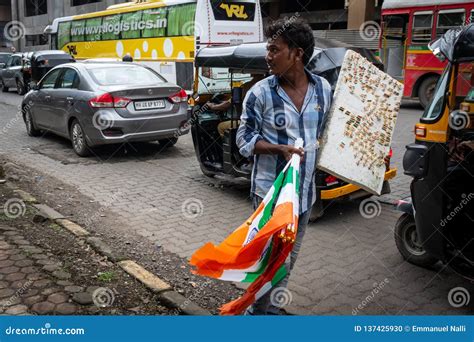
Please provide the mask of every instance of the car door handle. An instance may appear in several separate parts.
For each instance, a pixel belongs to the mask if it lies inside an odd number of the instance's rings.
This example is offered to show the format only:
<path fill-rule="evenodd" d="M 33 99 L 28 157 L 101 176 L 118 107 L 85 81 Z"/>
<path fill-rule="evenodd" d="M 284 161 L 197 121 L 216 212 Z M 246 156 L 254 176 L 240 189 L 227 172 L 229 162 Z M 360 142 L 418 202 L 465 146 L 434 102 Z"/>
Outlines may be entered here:
<path fill-rule="evenodd" d="M 74 99 L 73 97 L 66 97 L 66 100 L 71 103 L 75 100 Z"/>
<path fill-rule="evenodd" d="M 47 95 L 46 94 L 45 99 L 46 101 L 50 101 L 51 100 L 51 96 Z"/>

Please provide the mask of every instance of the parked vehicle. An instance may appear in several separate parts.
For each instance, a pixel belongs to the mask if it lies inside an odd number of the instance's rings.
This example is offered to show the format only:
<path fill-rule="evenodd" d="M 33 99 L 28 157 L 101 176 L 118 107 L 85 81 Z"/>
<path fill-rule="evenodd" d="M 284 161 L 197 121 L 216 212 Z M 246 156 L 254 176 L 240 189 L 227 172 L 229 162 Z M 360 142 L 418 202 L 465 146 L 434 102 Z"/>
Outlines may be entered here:
<path fill-rule="evenodd" d="M 38 136 L 41 130 L 49 131 L 71 140 L 74 151 L 80 156 L 88 156 L 94 146 L 135 141 L 159 141 L 160 145 L 171 146 L 177 142 L 178 130 L 188 121 L 186 92 L 178 86 L 168 82 L 156 72 L 145 66 L 132 63 L 120 63 L 69 63 L 54 68 L 25 96 L 22 105 L 27 132 L 31 136 Z M 181 129 L 180 133 L 185 133 L 187 129 Z"/>
<path fill-rule="evenodd" d="M 27 82 L 24 77 L 23 70 L 23 53 L 16 53 L 11 55 L 8 59 L 6 63 L 3 67 L 0 74 L 2 89 L 3 92 L 8 92 L 10 88 L 16 88 L 19 95 L 25 94 L 27 88 Z"/>
<path fill-rule="evenodd" d="M 11 88 L 16 88 L 19 95 L 23 95 L 31 89 L 31 83 L 35 84 L 50 70 L 54 67 L 62 64 L 74 62 L 74 58 L 63 51 L 55 50 L 46 50 L 48 51 L 43 51 L 19 53 L 14 54 L 10 57 L 1 73 L 3 91 L 6 92 Z"/>
<path fill-rule="evenodd" d="M 263 75 L 268 73 L 268 66 L 265 59 L 266 53 L 266 43 L 255 43 L 236 46 L 208 47 L 201 49 L 196 56 L 195 64 L 197 69 L 194 87 L 194 96 L 195 100 L 192 117 L 192 135 L 197 158 L 203 173 L 208 176 L 212 177 L 216 175 L 229 175 L 233 177 L 244 177 L 249 179 L 251 174 L 250 161 L 240 155 L 236 142 L 237 123 L 240 117 L 242 109 L 242 86 L 258 74 Z M 316 186 L 319 193 L 318 200 L 313 208 L 312 219 L 322 216 L 326 205 L 331 201 L 338 199 L 352 199 L 370 197 L 369 193 L 355 185 L 347 183 L 323 171 L 318 171 L 316 175 Z M 318 39 L 313 57 L 308 66 L 311 71 L 318 75 L 325 77 L 334 88 L 337 82 L 338 75 L 346 52 L 348 48 L 345 44 L 338 44 L 326 40 Z M 208 109 L 207 101 L 219 101 L 231 99 L 232 109 L 220 115 Z M 386 160 L 387 165 L 383 193 L 391 192 L 388 181 L 396 175 L 396 169 L 390 168 L 390 155 Z M 379 67 L 384 68 L 370 50 L 353 48 Z M 222 137 L 219 131 L 219 123 L 231 120 L 230 129 L 225 131 Z"/>
<path fill-rule="evenodd" d="M 213 44 L 227 45 L 237 42 L 258 42 L 263 40 L 263 22 L 259 0 L 249 0 L 232 2 L 209 0 L 182 0 L 178 1 L 130 1 L 109 6 L 105 10 L 54 19 L 52 23 L 45 28 L 44 33 L 50 36 L 51 48 L 62 50 L 71 54 L 79 61 L 100 58 L 122 58 L 129 52 L 135 62 L 144 64 L 154 69 L 169 81 L 178 85 L 190 93 L 193 85 L 193 64 L 195 55 L 199 48 Z"/>
<path fill-rule="evenodd" d="M 66 52 L 59 50 L 48 50 L 44 51 L 39 51 L 31 53 L 24 59 L 24 70 L 25 78 L 29 78 L 29 83 L 37 84 L 48 71 L 57 66 L 63 64 L 75 62 L 74 58 Z"/>
<path fill-rule="evenodd" d="M 0 52 L 0 69 L 1 69 L 5 66 L 7 61 L 8 61 L 8 59 L 11 55 L 11 53 L 8 53 Z"/>
<path fill-rule="evenodd" d="M 431 104 L 427 107 L 420 121 L 415 127 L 415 143 L 408 145 L 403 162 L 405 174 L 412 176 L 411 189 L 412 206 L 405 207 L 406 211 L 400 219 L 395 228 L 395 240 L 402 256 L 411 263 L 425 267 L 440 261 L 448 265 L 457 272 L 469 279 L 474 280 L 474 152 L 474 113 L 459 109 L 465 99 L 463 94 L 459 95 L 457 83 L 461 81 L 457 76 L 460 69 L 469 69 L 472 76 L 474 69 L 474 23 L 461 29 L 450 30 L 440 39 L 430 44 L 430 48 L 440 60 L 446 61 L 447 65 L 437 84 Z M 474 78 L 471 78 L 471 87 L 474 86 Z"/>
<path fill-rule="evenodd" d="M 382 30 L 380 38 L 380 49 L 382 59 L 388 73 L 404 83 L 404 98 L 418 98 L 421 105 L 425 108 L 429 105 L 437 83 L 446 63 L 437 59 L 428 49 L 428 43 L 440 37 L 450 29 L 473 23 L 474 17 L 474 2 L 470 0 L 427 0 L 419 1 L 397 0 L 385 0 L 382 5 Z M 463 95 L 467 93 L 469 82 L 458 82 L 458 93 Z M 460 68 L 459 73 L 461 78 L 466 71 Z"/>

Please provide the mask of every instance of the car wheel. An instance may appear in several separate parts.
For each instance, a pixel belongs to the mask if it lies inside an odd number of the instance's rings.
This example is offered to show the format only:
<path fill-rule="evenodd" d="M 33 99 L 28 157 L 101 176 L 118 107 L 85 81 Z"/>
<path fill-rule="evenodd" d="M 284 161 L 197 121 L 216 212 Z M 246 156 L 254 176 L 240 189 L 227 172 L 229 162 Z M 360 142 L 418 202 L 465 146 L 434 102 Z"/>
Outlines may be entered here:
<path fill-rule="evenodd" d="M 37 129 L 36 128 L 34 124 L 33 118 L 31 113 L 29 109 L 25 112 L 24 116 L 24 120 L 26 127 L 27 134 L 32 137 L 36 137 L 40 135 L 41 133 L 41 131 Z"/>
<path fill-rule="evenodd" d="M 25 88 L 22 82 L 18 79 L 16 81 L 17 91 L 18 95 L 23 95 L 27 92 L 25 92 Z"/>
<path fill-rule="evenodd" d="M 160 145 L 160 146 L 165 147 L 171 147 L 175 145 L 177 143 L 178 139 L 179 138 L 169 138 L 167 139 L 162 139 L 158 141 Z"/>
<path fill-rule="evenodd" d="M 8 86 L 7 88 L 3 80 L 2 81 L 2 92 L 6 92 L 5 93 L 9 91 L 9 90 Z"/>
<path fill-rule="evenodd" d="M 407 214 L 405 213 L 400 217 L 395 226 L 394 234 L 396 245 L 400 253 L 405 260 L 415 265 L 422 267 L 429 267 L 437 263 L 439 260 L 431 256 L 425 251 L 420 242 L 418 236 L 416 229 L 416 224 L 413 215 Z"/>
<path fill-rule="evenodd" d="M 425 108 L 430 104 L 430 103 L 433 97 L 437 82 L 438 82 L 439 77 L 437 76 L 431 76 L 422 81 L 420 85 L 418 93 L 420 102 L 424 109 Z"/>
<path fill-rule="evenodd" d="M 90 155 L 90 150 L 87 144 L 86 137 L 83 129 L 79 122 L 75 119 L 71 125 L 70 132 L 70 137 L 74 151 L 76 154 L 82 157 L 86 157 Z"/>

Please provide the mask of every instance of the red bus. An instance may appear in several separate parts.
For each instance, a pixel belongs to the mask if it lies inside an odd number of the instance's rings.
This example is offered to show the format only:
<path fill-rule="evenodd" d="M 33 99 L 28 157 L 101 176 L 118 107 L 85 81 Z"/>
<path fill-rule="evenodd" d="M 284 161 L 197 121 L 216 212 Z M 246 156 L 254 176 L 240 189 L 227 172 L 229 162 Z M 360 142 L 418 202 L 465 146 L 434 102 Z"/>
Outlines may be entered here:
<path fill-rule="evenodd" d="M 382 6 L 382 32 L 380 40 L 380 54 L 385 66 L 386 72 L 404 83 L 404 97 L 409 98 L 418 98 L 424 108 L 430 102 L 437 82 L 446 64 L 440 62 L 427 47 L 428 43 L 444 34 L 447 30 L 469 24 L 474 21 L 474 1 L 464 0 L 385 0 Z M 470 88 L 471 69 L 460 70 L 461 82 L 458 82 L 458 94 L 467 94 Z"/>

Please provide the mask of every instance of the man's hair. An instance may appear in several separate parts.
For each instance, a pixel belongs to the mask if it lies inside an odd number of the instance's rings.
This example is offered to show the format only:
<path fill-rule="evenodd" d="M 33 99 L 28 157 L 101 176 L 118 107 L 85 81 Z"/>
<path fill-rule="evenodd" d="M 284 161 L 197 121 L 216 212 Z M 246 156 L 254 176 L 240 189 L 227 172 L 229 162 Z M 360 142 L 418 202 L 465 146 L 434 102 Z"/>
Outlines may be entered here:
<path fill-rule="evenodd" d="M 302 48 L 304 52 L 303 59 L 303 64 L 306 65 L 310 60 L 313 54 L 315 44 L 312 29 L 305 21 L 291 17 L 290 18 L 280 19 L 273 22 L 268 26 L 266 28 L 265 32 L 267 39 L 275 40 L 279 37 L 291 48 Z"/>

